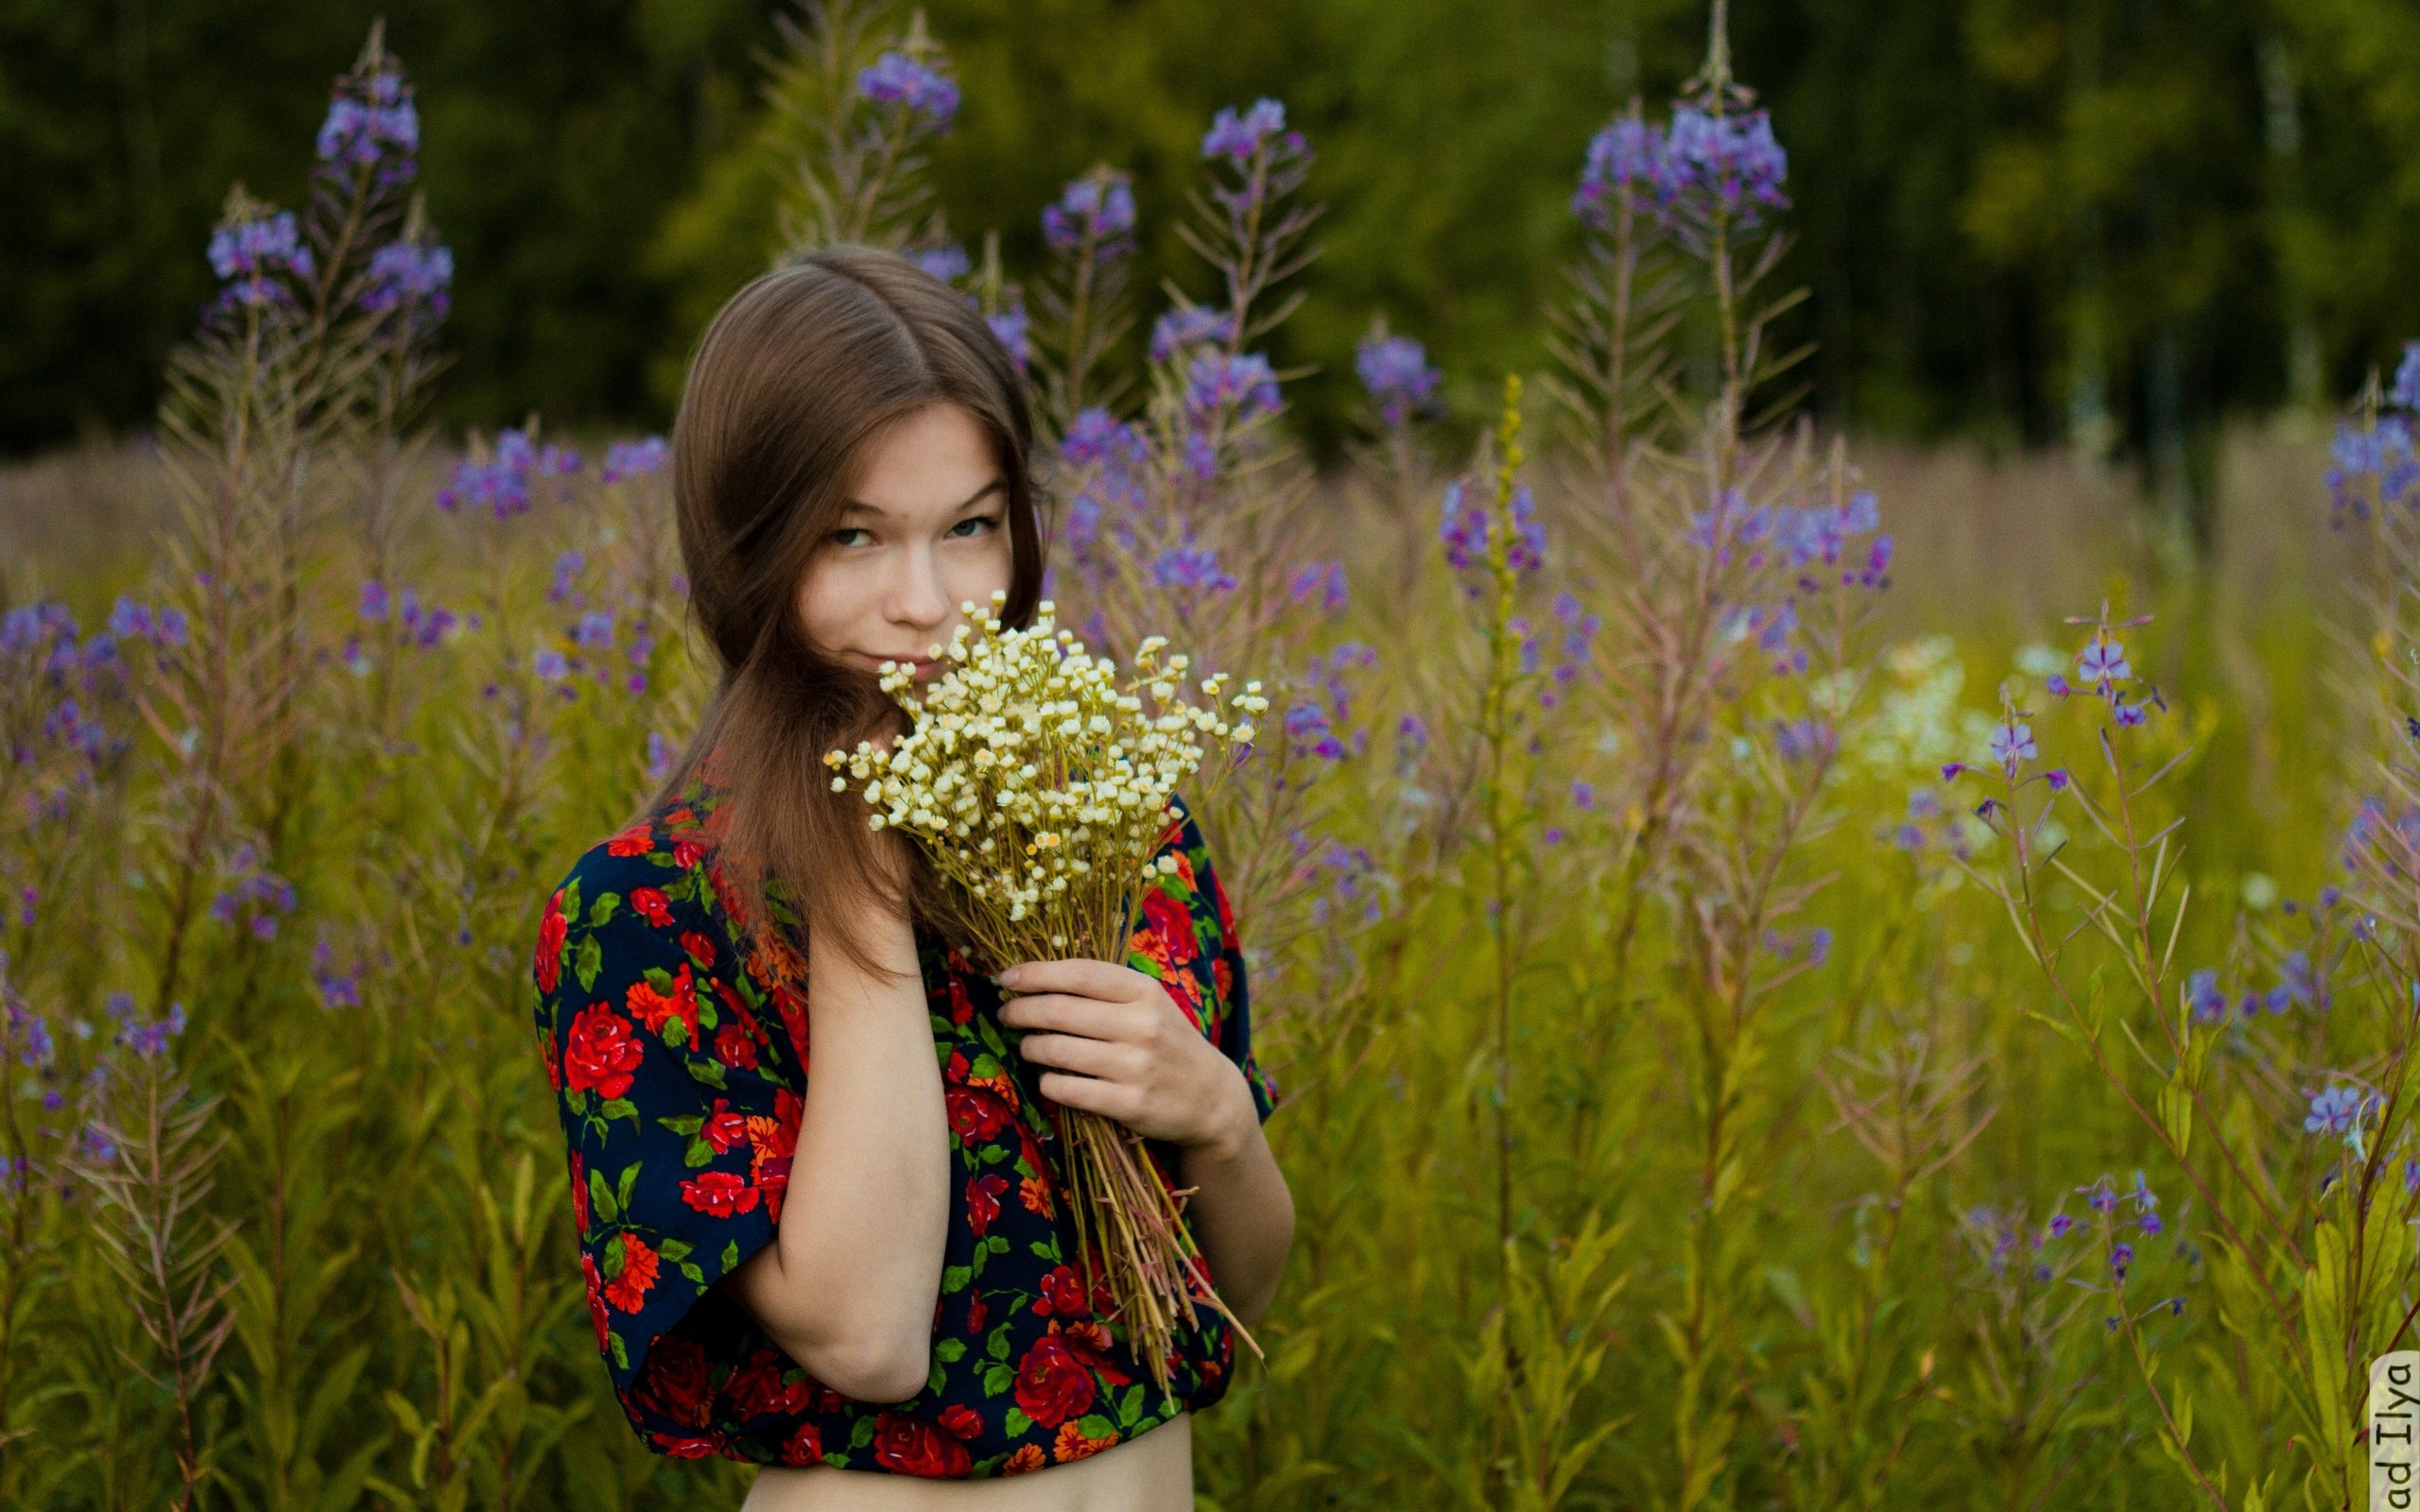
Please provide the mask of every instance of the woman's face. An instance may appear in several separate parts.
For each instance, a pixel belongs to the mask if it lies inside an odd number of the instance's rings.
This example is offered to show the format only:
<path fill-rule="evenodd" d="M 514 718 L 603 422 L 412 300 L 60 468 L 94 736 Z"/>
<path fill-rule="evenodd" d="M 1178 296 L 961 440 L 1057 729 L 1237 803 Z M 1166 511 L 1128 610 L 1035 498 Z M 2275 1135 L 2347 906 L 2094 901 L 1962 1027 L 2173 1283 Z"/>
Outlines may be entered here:
<path fill-rule="evenodd" d="M 813 551 L 797 598 L 811 645 L 823 654 L 875 668 L 885 660 L 924 662 L 933 646 L 949 643 L 966 600 L 987 605 L 993 592 L 1009 588 L 1013 561 L 1006 520 L 1009 498 L 1006 478 L 986 435 L 966 409 L 939 402 L 905 417 L 880 435 L 839 524 Z M 940 662 L 918 667 L 920 681 L 939 676 Z"/>

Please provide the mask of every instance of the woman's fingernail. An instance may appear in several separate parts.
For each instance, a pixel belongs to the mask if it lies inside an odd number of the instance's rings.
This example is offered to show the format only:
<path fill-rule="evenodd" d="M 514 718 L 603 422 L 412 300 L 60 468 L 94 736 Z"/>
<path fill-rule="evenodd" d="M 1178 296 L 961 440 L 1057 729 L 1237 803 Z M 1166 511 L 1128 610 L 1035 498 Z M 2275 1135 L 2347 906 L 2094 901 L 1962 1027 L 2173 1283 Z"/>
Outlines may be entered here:
<path fill-rule="evenodd" d="M 1012 967 L 996 973 L 993 978 L 996 985 L 1004 987 L 1013 987 L 1018 971 Z"/>

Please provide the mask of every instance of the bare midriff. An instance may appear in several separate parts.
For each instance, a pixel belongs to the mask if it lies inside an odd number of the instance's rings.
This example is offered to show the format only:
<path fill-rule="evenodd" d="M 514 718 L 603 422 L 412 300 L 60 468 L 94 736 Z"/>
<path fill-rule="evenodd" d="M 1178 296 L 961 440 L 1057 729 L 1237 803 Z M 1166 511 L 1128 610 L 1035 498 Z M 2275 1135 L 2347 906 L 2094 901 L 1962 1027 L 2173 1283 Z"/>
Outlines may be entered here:
<path fill-rule="evenodd" d="M 1098 1453 L 1016 1476 L 951 1480 L 821 1467 L 768 1467 L 760 1472 L 743 1504 L 742 1512 L 1190 1512 L 1194 1505 L 1189 1411 Z"/>

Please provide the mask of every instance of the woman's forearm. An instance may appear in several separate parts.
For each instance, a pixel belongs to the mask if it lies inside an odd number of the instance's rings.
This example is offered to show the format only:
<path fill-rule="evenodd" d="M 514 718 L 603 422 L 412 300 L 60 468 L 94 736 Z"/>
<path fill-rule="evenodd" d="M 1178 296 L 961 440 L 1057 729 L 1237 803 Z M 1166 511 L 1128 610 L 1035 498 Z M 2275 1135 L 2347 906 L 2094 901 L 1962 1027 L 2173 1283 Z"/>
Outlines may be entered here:
<path fill-rule="evenodd" d="M 1187 1212 L 1195 1237 L 1209 1265 L 1219 1297 L 1248 1328 L 1261 1320 L 1274 1297 L 1291 1244 L 1295 1216 L 1290 1194 L 1268 1143 L 1240 1073 L 1234 1084 L 1242 1101 L 1219 1137 L 1179 1148 L 1177 1184 L 1198 1188 L 1187 1200 Z"/>
<path fill-rule="evenodd" d="M 932 1321 L 947 1240 L 950 1153 L 944 1103 L 911 928 L 904 918 L 867 911 L 857 925 L 882 963 L 907 973 L 905 980 L 886 985 L 862 973 L 834 952 L 815 960 L 810 999 L 812 1063 L 777 1241 L 734 1271 L 734 1284 L 772 1337 L 827 1385 L 863 1400 L 900 1400 L 924 1386 L 929 1366 Z"/>

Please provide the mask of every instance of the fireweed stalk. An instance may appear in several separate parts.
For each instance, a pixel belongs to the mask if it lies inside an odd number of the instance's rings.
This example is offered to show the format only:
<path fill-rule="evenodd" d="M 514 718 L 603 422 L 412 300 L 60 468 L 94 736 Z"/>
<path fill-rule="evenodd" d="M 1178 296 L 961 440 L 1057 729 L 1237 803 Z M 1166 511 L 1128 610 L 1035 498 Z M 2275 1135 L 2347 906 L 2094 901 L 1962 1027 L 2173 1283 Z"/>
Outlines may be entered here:
<path fill-rule="evenodd" d="M 2008 694 L 1987 764 L 1954 764 L 1949 777 L 1990 774 L 1978 815 L 2008 842 L 2006 870 L 1981 879 L 2001 902 L 2058 1006 L 2032 1016 L 2078 1048 L 2192 1188 L 2206 1217 L 2214 1311 L 2228 1332 L 2245 1343 L 2228 1388 L 2194 1391 L 2176 1374 L 2164 1392 L 2153 1383 L 2153 1354 L 2120 1309 L 2118 1318 L 2160 1419 L 2163 1449 L 2212 1506 L 2268 1506 L 2292 1469 L 2300 1469 L 2309 1505 L 2353 1505 L 2367 1469 L 2361 1440 L 2368 1359 L 2408 1342 L 2415 1310 L 2404 1302 L 2419 1204 L 2409 1159 L 2412 1059 L 2420 1033 L 2409 1006 L 2420 983 L 2420 907 L 2411 881 L 2420 864 L 2420 832 L 2409 822 L 2368 822 L 2373 814 L 2412 813 L 2420 783 L 2408 739 L 2376 767 L 2387 799 L 2362 811 L 2345 840 L 2360 969 L 2302 1045 L 2267 1021 L 2290 1011 L 2325 1009 L 2307 969 L 2290 965 L 2275 993 L 2247 995 L 2238 1015 L 2205 970 L 2182 980 L 2176 956 L 2191 889 L 2178 885 L 2177 818 L 2158 823 L 2152 792 L 2187 751 L 2160 729 L 2167 702 L 2135 674 L 2124 634 L 2147 619 L 2114 620 L 2103 607 L 2072 668 L 2048 679 L 2047 695 L 2094 709 L 2094 762 L 2084 772 L 2041 765 L 2031 710 Z M 2057 804 L 2082 811 L 2118 874 L 2098 877 L 2044 836 Z M 2085 976 L 2096 942 L 2116 959 L 2157 1038 L 2149 1038 Z M 2264 1138 L 2264 1128 L 2297 1119 L 2313 1141 Z M 2297 1426 L 2286 1444 L 2272 1444 L 2268 1421 L 2281 1416 Z M 2066 905 L 2078 915 L 2072 926 L 2053 926 L 2051 909 Z M 2193 1443 L 2197 1408 L 2212 1431 Z M 2420 690 L 2408 680 L 2397 689 L 2398 703 Z"/>
<path fill-rule="evenodd" d="M 911 669 L 886 662 L 881 685 L 913 716 L 913 728 L 886 749 L 870 742 L 826 753 L 834 791 L 858 790 L 875 810 L 870 826 L 904 830 L 930 861 L 948 892 L 949 925 L 996 971 L 1020 961 L 1057 958 L 1125 959 L 1147 885 L 1175 870 L 1175 857 L 1159 854 L 1175 823 L 1169 795 L 1202 767 L 1205 740 L 1220 747 L 1248 747 L 1267 703 L 1255 679 L 1227 701 L 1241 719 L 1231 725 L 1219 711 L 1226 672 L 1201 680 L 1201 706 L 1179 696 L 1191 660 L 1153 635 L 1139 644 L 1131 679 L 1055 625 L 1055 604 L 1044 599 L 1029 629 L 1005 629 L 997 616 L 1007 592 L 994 591 L 990 606 L 961 605 L 975 622 L 931 651 L 951 664 L 920 698 Z M 1053 1103 L 1086 1283 L 1101 1278 L 1164 1393 L 1179 1310 L 1191 1324 L 1197 1300 L 1216 1308 L 1258 1354 L 1261 1349 L 1214 1292 L 1175 1197 L 1137 1135 L 1103 1115 Z M 1220 761 L 1201 796 L 1214 792 L 1234 763 Z"/>

